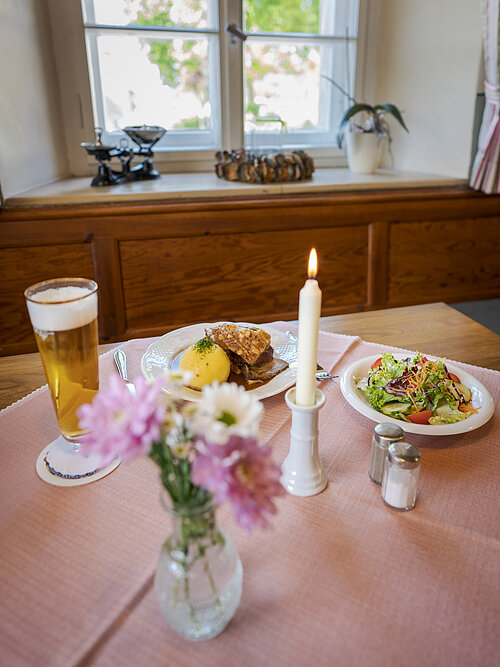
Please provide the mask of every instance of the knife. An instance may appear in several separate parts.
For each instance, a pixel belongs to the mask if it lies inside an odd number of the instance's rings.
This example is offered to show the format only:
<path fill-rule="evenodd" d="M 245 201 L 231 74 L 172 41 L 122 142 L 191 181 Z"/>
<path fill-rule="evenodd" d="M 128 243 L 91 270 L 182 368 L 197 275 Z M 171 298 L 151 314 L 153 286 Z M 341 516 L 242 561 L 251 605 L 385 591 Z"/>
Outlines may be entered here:
<path fill-rule="evenodd" d="M 114 361 L 118 371 L 119 376 L 123 379 L 127 386 L 130 392 L 135 395 L 136 391 L 135 386 L 129 379 L 127 373 L 127 358 L 125 352 L 120 349 L 116 349 L 113 355 Z"/>

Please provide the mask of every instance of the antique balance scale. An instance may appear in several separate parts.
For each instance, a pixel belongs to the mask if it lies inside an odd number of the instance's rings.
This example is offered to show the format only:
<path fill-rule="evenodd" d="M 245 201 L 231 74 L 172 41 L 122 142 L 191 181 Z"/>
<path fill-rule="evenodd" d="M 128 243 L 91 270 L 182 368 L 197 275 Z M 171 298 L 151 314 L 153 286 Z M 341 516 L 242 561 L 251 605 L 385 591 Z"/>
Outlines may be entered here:
<path fill-rule="evenodd" d="M 105 186 L 140 180 L 146 180 L 159 178 L 160 174 L 153 166 L 152 160 L 153 154 L 152 147 L 159 141 L 166 131 L 162 126 L 128 126 L 122 129 L 137 145 L 140 149 L 134 150 L 129 147 L 126 139 L 122 139 L 119 146 L 108 146 L 102 143 L 101 137 L 103 132 L 101 128 L 95 128 L 96 138 L 95 144 L 85 142 L 80 144 L 91 156 L 95 157 L 99 164 L 97 175 L 91 181 L 91 186 Z M 109 163 L 115 156 L 121 161 L 121 170 L 113 169 Z M 137 156 L 143 158 L 139 164 L 131 166 L 132 159 Z"/>

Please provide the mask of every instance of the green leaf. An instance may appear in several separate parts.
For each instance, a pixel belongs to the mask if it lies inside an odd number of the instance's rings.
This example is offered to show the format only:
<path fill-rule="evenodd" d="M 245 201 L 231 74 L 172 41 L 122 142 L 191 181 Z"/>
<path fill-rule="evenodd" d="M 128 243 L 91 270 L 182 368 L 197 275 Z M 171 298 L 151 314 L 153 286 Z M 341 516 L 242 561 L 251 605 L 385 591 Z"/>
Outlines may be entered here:
<path fill-rule="evenodd" d="M 345 112 L 342 118 L 340 123 L 341 127 L 353 116 L 360 112 L 365 111 L 369 114 L 375 114 L 375 108 L 367 104 L 363 103 L 356 103 L 348 109 Z"/>
<path fill-rule="evenodd" d="M 385 111 L 394 117 L 402 126 L 408 133 L 409 131 L 404 121 L 402 115 L 398 108 L 393 104 L 387 103 L 389 104 L 380 104 L 373 107 L 375 111 L 381 110 Z"/>
<path fill-rule="evenodd" d="M 374 115 L 376 114 L 374 107 L 364 103 L 356 103 L 345 111 L 340 122 L 339 131 L 337 137 L 338 146 L 342 148 L 342 141 L 345 128 L 348 121 L 355 115 L 360 112 L 365 111 L 369 114 Z"/>

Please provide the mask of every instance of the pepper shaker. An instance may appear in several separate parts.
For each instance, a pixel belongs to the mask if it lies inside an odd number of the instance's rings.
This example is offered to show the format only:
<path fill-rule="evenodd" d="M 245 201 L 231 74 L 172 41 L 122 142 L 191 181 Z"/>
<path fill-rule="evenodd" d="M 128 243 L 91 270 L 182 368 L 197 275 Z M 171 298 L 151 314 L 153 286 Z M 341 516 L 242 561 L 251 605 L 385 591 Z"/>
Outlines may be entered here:
<path fill-rule="evenodd" d="M 372 440 L 369 468 L 369 476 L 374 482 L 380 485 L 382 482 L 386 457 L 387 449 L 390 444 L 394 442 L 401 441 L 404 437 L 404 432 L 402 428 L 396 424 L 386 423 L 379 423 L 375 428 Z"/>
<path fill-rule="evenodd" d="M 420 468 L 421 455 L 418 448 L 406 442 L 399 441 L 388 446 L 387 459 L 384 471 L 381 493 L 384 503 L 391 508 L 403 511 L 411 510 L 415 506 Z"/>

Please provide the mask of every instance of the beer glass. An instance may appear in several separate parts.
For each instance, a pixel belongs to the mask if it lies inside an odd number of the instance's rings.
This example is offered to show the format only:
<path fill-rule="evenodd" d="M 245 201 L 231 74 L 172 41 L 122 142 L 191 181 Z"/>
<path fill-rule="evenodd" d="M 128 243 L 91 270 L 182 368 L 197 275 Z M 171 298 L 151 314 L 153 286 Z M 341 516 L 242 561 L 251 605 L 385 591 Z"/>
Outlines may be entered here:
<path fill-rule="evenodd" d="M 80 480 L 93 481 L 92 476 L 100 472 L 98 460 L 95 456 L 84 456 L 78 453 L 79 446 L 78 439 L 82 432 L 78 423 L 77 410 L 83 403 L 91 403 L 99 387 L 98 362 L 98 326 L 97 321 L 98 305 L 97 294 L 98 286 L 94 281 L 81 278 L 65 278 L 45 281 L 34 285 L 25 290 L 26 303 L 43 365 L 62 438 L 60 437 L 49 446 L 43 459 L 42 476 L 47 482 L 46 475 L 51 475 L 68 480 Z M 37 463 L 37 471 L 41 472 Z"/>

